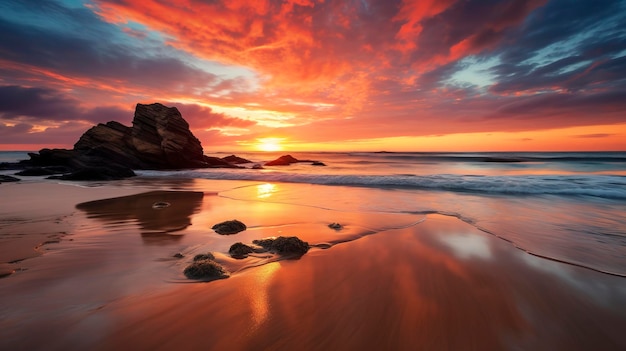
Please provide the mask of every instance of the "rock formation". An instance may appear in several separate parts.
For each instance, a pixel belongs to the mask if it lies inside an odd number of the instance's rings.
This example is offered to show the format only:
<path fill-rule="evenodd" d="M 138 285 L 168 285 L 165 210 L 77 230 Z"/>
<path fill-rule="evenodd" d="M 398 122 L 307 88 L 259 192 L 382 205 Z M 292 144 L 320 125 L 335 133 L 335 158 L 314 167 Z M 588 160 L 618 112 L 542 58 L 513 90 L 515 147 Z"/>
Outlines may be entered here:
<path fill-rule="evenodd" d="M 156 103 L 148 105 L 137 104 L 131 128 L 116 122 L 109 122 L 105 124 L 100 124 L 88 130 L 74 146 L 74 151 L 85 155 L 101 157 L 133 169 L 163 169 L 196 168 L 206 167 L 201 142 L 190 132 L 188 124 L 175 107 L 167 107 L 161 104 Z"/>
<path fill-rule="evenodd" d="M 175 107 L 167 107 L 158 103 L 148 105 L 137 104 L 131 128 L 114 121 L 92 127 L 76 142 L 72 150 L 62 149 L 43 149 L 36 153 L 29 153 L 30 160 L 20 162 L 19 166 L 27 171 L 25 175 L 66 173 L 55 177 L 59 179 L 86 180 L 101 180 L 125 178 L 134 175 L 132 169 L 154 169 L 158 170 L 192 168 L 223 167 L 238 167 L 226 161 L 215 157 L 205 156 L 200 142 L 191 132 L 188 124 Z"/>

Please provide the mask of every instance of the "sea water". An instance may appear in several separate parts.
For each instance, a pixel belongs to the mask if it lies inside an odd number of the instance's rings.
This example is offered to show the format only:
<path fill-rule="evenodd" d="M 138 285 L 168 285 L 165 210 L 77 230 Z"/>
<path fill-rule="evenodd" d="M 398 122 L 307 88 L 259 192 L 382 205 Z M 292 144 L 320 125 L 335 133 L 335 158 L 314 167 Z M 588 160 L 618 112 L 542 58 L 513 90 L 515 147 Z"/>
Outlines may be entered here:
<path fill-rule="evenodd" d="M 253 191 L 246 187 L 221 188 L 219 196 L 242 200 L 295 204 L 341 211 L 357 211 L 378 213 L 439 214 L 456 217 L 531 254 L 615 275 L 626 276 L 626 152 L 421 153 L 355 152 L 292 153 L 296 159 L 322 161 L 327 166 L 314 166 L 308 161 L 287 166 L 267 166 L 259 170 L 251 167 L 279 157 L 282 153 L 237 153 L 253 162 L 242 165 L 243 169 L 201 169 L 170 171 L 136 171 L 139 177 L 123 182 L 124 186 L 139 186 L 144 181 L 171 179 L 171 186 L 176 188 L 209 191 L 206 181 L 193 183 L 193 180 L 249 180 Z M 0 160 L 14 161 L 27 154 L 2 152 Z M 231 153 L 216 153 L 209 156 L 225 157 Z"/>

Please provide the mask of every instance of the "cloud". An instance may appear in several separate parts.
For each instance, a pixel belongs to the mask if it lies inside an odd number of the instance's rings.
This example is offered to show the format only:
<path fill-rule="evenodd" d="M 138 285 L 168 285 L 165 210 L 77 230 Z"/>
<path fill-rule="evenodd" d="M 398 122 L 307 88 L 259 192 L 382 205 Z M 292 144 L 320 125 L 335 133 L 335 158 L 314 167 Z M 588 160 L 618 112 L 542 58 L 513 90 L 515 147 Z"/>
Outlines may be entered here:
<path fill-rule="evenodd" d="M 270 0 L 256 1 L 190 0 L 174 4 L 161 1 L 94 0 L 81 7 L 64 1 L 43 0 L 34 2 L 9 0 L 0 5 L 0 76 L 6 96 L 0 96 L 0 112 L 9 129 L 21 123 L 41 124 L 47 118 L 50 127 L 65 128 L 63 122 L 74 120 L 98 123 L 110 119 L 130 121 L 134 104 L 161 101 L 179 108 L 195 132 L 224 141 L 238 141 L 276 133 L 304 141 L 341 141 L 348 137 L 356 139 L 419 135 L 444 135 L 450 133 L 514 131 L 624 122 L 626 78 L 625 2 L 572 2 L 568 0 Z"/>
<path fill-rule="evenodd" d="M 255 121 L 248 120 L 226 115 L 225 113 L 216 113 L 209 107 L 192 104 L 184 104 L 173 102 L 169 103 L 166 105 L 177 107 L 183 117 L 190 125 L 190 127 L 197 129 L 208 129 L 216 127 L 224 127 L 247 128 L 257 125 Z"/>
<path fill-rule="evenodd" d="M 615 135 L 616 134 L 602 133 L 599 133 L 595 134 L 586 134 L 573 136 L 576 138 L 590 138 L 594 139 L 599 138 L 605 138 L 610 137 Z"/>
<path fill-rule="evenodd" d="M 166 94 L 200 94 L 212 91 L 212 87 L 222 84 L 228 80 L 198 67 L 187 58 L 184 54 L 162 44 L 162 40 L 157 38 L 136 36 L 139 31 L 120 28 L 104 22 L 87 8 L 69 8 L 55 2 L 42 0 L 38 2 L 39 6 L 16 1 L 9 1 L 9 8 L 17 14 L 13 17 L 0 15 L 0 50 L 3 60 L 14 67 L 2 72 L 10 77 L 18 77 L 25 71 L 38 76 L 41 81 L 56 80 L 56 84 L 87 87 L 118 92 L 129 92 L 141 95 L 151 92 L 155 95 Z M 28 18 L 39 19 L 36 21 L 21 20 L 26 10 L 30 12 Z"/>
<path fill-rule="evenodd" d="M 12 119 L 25 116 L 41 119 L 56 120 L 62 120 L 70 118 L 77 114 L 77 101 L 63 95 L 59 92 L 48 88 L 27 88 L 19 86 L 0 86 L 0 116 L 4 119 Z"/>
<path fill-rule="evenodd" d="M 132 111 L 115 106 L 101 106 L 93 108 L 88 108 L 81 105 L 80 101 L 70 97 L 59 91 L 47 88 L 34 88 L 18 86 L 0 86 L 0 120 L 11 121 L 26 121 L 37 124 L 50 124 L 50 122 L 62 122 L 70 120 L 97 123 L 103 123 L 111 120 L 130 121 L 129 115 Z"/>

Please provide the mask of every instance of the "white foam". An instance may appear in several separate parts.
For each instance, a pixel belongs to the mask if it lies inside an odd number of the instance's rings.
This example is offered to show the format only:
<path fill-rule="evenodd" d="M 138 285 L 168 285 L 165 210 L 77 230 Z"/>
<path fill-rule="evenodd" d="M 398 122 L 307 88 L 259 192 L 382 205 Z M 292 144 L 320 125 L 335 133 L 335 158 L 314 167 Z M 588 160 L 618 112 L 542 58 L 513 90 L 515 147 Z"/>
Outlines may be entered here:
<path fill-rule="evenodd" d="M 442 174 L 438 175 L 415 176 L 407 175 L 359 175 L 313 174 L 278 172 L 261 172 L 257 170 L 225 170 L 203 169 L 201 170 L 169 171 L 137 171 L 137 175 L 144 176 L 175 177 L 209 179 L 232 180 L 246 180 L 272 182 L 283 182 L 328 185 L 362 186 L 367 187 L 394 188 L 406 188 L 494 194 L 529 195 L 591 196 L 612 199 L 626 199 L 626 177 L 622 176 L 600 175 L 546 175 L 502 176 L 477 176 Z"/>

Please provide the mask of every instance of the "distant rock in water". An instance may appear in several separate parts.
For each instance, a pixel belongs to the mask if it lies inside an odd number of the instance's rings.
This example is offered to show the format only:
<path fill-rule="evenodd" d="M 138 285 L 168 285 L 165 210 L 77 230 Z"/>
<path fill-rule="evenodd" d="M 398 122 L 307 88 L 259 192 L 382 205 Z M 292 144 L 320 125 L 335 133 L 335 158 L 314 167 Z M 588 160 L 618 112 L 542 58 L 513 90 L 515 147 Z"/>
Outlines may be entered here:
<path fill-rule="evenodd" d="M 251 163 L 252 161 L 234 155 L 230 155 L 230 156 L 223 157 L 222 160 L 232 164 L 238 164 Z"/>
<path fill-rule="evenodd" d="M 483 159 L 483 162 L 502 163 L 515 163 L 524 162 L 524 160 L 519 158 L 515 158 L 497 157 L 487 157 Z"/>
<path fill-rule="evenodd" d="M 232 220 L 219 223 L 213 226 L 212 229 L 219 234 L 224 235 L 229 235 L 236 234 L 247 229 L 245 224 L 235 219 L 236 220 Z"/>
<path fill-rule="evenodd" d="M 300 162 L 300 161 L 290 155 L 285 155 L 278 157 L 280 158 L 265 163 L 266 166 L 282 166 L 291 165 L 289 164 Z"/>
<path fill-rule="evenodd" d="M 319 166 L 325 166 L 325 164 L 319 161 L 309 160 L 301 160 L 297 159 L 290 155 L 283 155 L 276 159 L 265 163 L 266 166 L 286 166 L 295 163 L 311 163 L 312 165 Z"/>
<path fill-rule="evenodd" d="M 222 167 L 238 167 L 226 161 L 205 156 L 200 142 L 191 132 L 188 124 L 176 108 L 155 103 L 150 105 L 137 104 L 132 125 L 128 127 L 114 121 L 95 126 L 84 133 L 71 150 L 63 149 L 43 149 L 36 153 L 29 153 L 30 160 L 20 162 L 19 166 L 24 170 L 37 167 L 42 169 L 30 171 L 33 173 L 42 172 L 47 168 L 60 166 L 67 167 L 67 174 L 54 177 L 60 179 L 85 180 L 97 180 L 118 179 L 134 176 L 132 169 L 172 169 Z"/>

